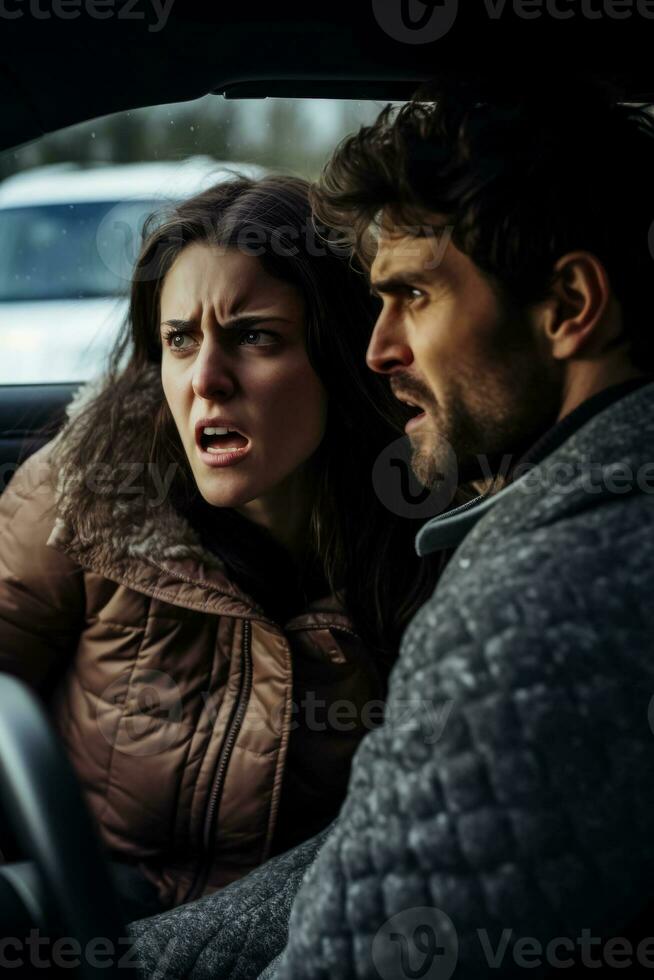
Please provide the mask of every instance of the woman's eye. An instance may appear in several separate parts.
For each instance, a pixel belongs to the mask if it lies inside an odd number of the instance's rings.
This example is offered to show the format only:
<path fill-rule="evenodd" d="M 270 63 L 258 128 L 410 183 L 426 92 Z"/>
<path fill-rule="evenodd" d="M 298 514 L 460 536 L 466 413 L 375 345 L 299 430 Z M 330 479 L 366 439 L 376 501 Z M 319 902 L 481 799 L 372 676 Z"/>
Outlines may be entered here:
<path fill-rule="evenodd" d="M 173 331 L 166 335 L 165 339 L 169 348 L 174 351 L 184 351 L 188 349 L 186 346 L 182 346 L 185 339 L 189 339 L 187 334 L 177 331 Z"/>
<path fill-rule="evenodd" d="M 270 332 L 261 330 L 245 330 L 240 335 L 239 340 L 239 344 L 245 346 L 268 346 L 275 342 L 275 335 Z"/>

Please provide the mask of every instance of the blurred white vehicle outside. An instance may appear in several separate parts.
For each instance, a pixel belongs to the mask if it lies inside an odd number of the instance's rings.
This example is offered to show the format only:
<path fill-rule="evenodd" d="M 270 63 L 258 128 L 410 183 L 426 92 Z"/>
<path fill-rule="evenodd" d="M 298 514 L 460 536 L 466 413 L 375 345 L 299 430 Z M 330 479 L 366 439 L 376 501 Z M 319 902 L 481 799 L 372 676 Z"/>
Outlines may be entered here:
<path fill-rule="evenodd" d="M 252 164 L 222 163 L 207 157 L 195 157 L 182 161 L 79 168 L 73 164 L 60 164 L 30 170 L 7 179 L 0 186 L 0 384 L 71 382 L 86 380 L 99 372 L 127 311 L 127 295 L 132 267 L 139 251 L 143 223 L 148 216 L 176 200 L 181 200 L 237 173 L 256 178 L 265 172 Z"/>

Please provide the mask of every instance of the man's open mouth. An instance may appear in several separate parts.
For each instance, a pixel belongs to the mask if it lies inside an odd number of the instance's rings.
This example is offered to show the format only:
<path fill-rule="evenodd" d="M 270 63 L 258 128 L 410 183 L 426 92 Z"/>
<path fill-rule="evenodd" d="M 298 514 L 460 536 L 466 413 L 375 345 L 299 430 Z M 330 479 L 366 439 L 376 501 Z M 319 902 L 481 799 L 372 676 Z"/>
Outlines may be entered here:
<path fill-rule="evenodd" d="M 427 416 L 426 412 L 420 409 L 417 409 L 416 413 L 408 420 L 405 426 L 405 432 L 409 432 L 415 427 L 419 425 Z"/>
<path fill-rule="evenodd" d="M 424 410 L 420 406 L 410 403 L 406 403 L 410 413 L 411 419 L 418 417 L 418 416 L 426 414 Z"/>
<path fill-rule="evenodd" d="M 426 411 L 421 406 L 407 398 L 399 395 L 394 392 L 395 397 L 409 410 L 410 417 L 407 423 L 408 424 L 414 420 L 426 415 Z"/>

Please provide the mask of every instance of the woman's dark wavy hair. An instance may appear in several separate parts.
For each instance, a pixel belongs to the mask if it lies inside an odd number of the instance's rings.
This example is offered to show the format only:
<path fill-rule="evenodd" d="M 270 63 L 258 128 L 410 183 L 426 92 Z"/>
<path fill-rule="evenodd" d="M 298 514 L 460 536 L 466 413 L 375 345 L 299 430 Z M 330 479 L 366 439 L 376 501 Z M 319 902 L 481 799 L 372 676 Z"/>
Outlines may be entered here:
<path fill-rule="evenodd" d="M 75 450 L 80 468 L 90 456 L 97 462 L 112 461 L 123 399 L 138 389 L 144 370 L 160 364 L 162 353 L 159 310 L 162 282 L 175 259 L 188 244 L 202 241 L 218 247 L 251 248 L 270 274 L 297 287 L 306 303 L 306 344 L 309 360 L 325 387 L 329 401 L 326 433 L 315 457 L 317 481 L 309 534 L 309 549 L 331 589 L 344 589 L 346 604 L 357 629 L 376 655 L 393 659 L 405 624 L 434 589 L 439 563 L 416 558 L 414 547 L 415 522 L 392 515 L 374 494 L 371 473 L 378 454 L 401 434 L 407 416 L 392 396 L 385 380 L 366 369 L 365 354 L 377 310 L 361 270 L 352 256 L 330 246 L 313 222 L 308 183 L 296 177 L 271 176 L 256 180 L 235 176 L 176 206 L 163 220 L 154 214 L 144 233 L 144 243 L 134 270 L 128 321 L 110 356 L 106 385 L 85 410 L 84 437 Z M 197 506 L 205 509 L 162 389 L 160 404 L 144 441 L 150 443 L 149 464 L 164 473 L 172 461 L 177 464 L 170 500 L 180 512 L 191 516 Z M 230 509 L 212 508 L 213 538 L 230 550 L 231 567 L 238 567 L 243 524 Z M 120 444 L 124 459 L 138 459 L 145 435 L 134 431 L 131 445 Z"/>
<path fill-rule="evenodd" d="M 373 228 L 383 210 L 399 225 L 420 226 L 429 211 L 442 215 L 453 228 L 452 240 L 506 297 L 523 306 L 547 297 L 557 259 L 573 250 L 588 250 L 602 262 L 620 305 L 634 363 L 643 370 L 654 370 L 654 331 L 643 321 L 650 306 L 654 243 L 654 117 L 649 106 L 621 103 L 618 84 L 597 78 L 566 77 L 541 84 L 523 80 L 505 81 L 450 76 L 425 85 L 410 102 L 398 109 L 388 105 L 373 124 L 346 138 L 327 164 L 311 196 L 318 218 L 345 231 L 365 263 L 370 260 Z"/>

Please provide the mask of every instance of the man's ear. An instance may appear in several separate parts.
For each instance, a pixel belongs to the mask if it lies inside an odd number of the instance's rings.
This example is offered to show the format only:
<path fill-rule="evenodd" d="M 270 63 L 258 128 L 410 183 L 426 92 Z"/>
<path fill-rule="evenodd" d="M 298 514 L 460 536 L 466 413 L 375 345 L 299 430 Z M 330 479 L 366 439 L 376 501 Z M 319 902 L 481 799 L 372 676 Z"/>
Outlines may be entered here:
<path fill-rule="evenodd" d="M 558 360 L 566 360 L 577 355 L 582 351 L 586 354 L 599 353 L 619 332 L 621 324 L 613 322 L 620 317 L 607 317 L 608 310 L 615 306 L 607 273 L 602 263 L 592 253 L 579 251 L 568 253 L 560 258 L 554 266 L 550 297 L 544 304 L 543 331 L 553 357 Z"/>

